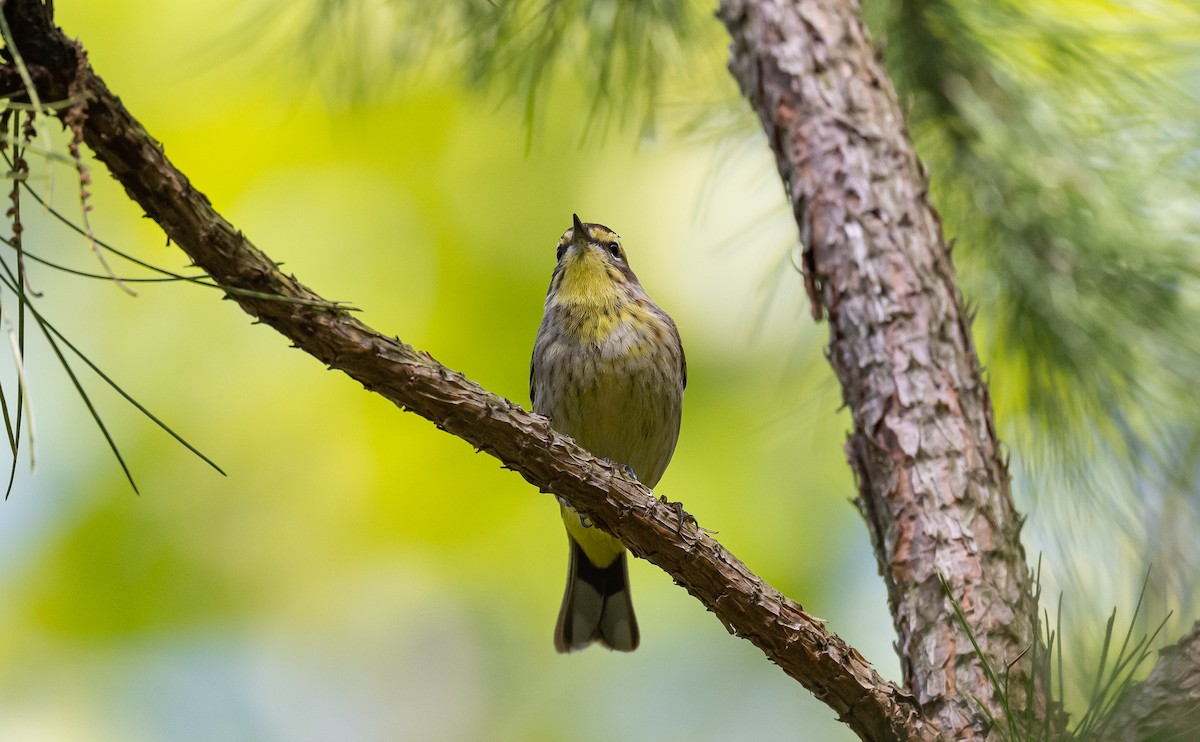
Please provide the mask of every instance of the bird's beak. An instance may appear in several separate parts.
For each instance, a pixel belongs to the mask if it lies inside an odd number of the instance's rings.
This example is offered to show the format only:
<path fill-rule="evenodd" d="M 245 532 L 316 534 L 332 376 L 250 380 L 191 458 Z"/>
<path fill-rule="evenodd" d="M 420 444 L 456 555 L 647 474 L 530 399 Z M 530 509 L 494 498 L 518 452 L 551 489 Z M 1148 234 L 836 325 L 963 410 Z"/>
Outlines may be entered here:
<path fill-rule="evenodd" d="M 578 245 L 583 244 L 588 238 L 587 232 L 577 214 L 573 214 L 573 242 Z"/>

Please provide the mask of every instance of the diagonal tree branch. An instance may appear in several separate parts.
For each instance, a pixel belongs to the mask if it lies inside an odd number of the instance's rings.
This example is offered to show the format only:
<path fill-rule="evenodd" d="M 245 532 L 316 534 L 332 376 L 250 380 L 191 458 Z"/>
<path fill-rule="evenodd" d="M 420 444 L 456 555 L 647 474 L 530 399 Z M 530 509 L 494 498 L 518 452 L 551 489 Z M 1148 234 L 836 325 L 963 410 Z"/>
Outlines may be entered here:
<path fill-rule="evenodd" d="M 70 119 L 90 148 L 141 207 L 194 262 L 224 286 L 279 297 L 274 299 L 242 293 L 228 294 L 246 312 L 277 330 L 301 349 L 405 409 L 411 410 L 494 457 L 543 490 L 560 496 L 624 542 L 635 553 L 662 568 L 714 613 L 730 632 L 747 639 L 834 710 L 863 740 L 936 739 L 938 734 L 923 721 L 911 697 L 881 678 L 859 653 L 754 574 L 710 536 L 677 518 L 673 508 L 656 500 L 644 487 L 549 428 L 547 420 L 487 391 L 412 347 L 379 333 L 327 303 L 293 277 L 287 275 L 216 212 L 91 69 L 81 48 L 54 26 L 49 10 L 36 0 L 9 0 L 3 7 L 17 47 L 39 84 L 43 100 L 72 98 L 84 101 Z"/>
<path fill-rule="evenodd" d="M 1041 654 L 1035 624 L 1037 612 L 1006 469 L 993 425 L 991 406 L 939 218 L 928 199 L 926 175 L 913 150 L 896 94 L 865 28 L 857 0 L 722 0 L 720 14 L 733 39 L 730 68 L 764 126 L 798 223 L 805 251 L 803 265 L 814 316 L 829 318 L 831 337 L 829 356 L 855 420 L 846 449 L 859 486 L 858 506 L 868 525 L 893 615 L 906 683 L 935 727 L 956 740 L 986 737 L 990 723 L 977 712 L 981 701 L 993 718 L 1004 717 L 995 677 L 1004 672 L 1013 709 L 1030 702 L 1038 722 L 1047 715 L 1043 679 L 1034 657 Z M 941 585 L 943 579 L 964 613 L 971 635 L 959 624 Z"/>

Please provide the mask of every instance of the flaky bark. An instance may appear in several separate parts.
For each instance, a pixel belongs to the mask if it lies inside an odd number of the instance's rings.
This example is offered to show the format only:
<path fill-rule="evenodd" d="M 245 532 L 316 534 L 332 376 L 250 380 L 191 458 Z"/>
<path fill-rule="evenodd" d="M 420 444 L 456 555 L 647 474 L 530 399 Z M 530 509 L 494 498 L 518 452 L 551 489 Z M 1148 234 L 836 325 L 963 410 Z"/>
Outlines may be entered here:
<path fill-rule="evenodd" d="M 752 572 L 711 537 L 691 524 L 678 522 L 674 508 L 656 501 L 644 487 L 549 428 L 548 421 L 492 394 L 422 352 L 369 328 L 346 312 L 331 306 L 293 277 L 285 275 L 239 231 L 222 218 L 88 66 L 81 50 L 55 28 L 47 10 L 35 0 L 9 0 L 3 7 L 19 49 L 46 101 L 70 97 L 84 101 L 83 108 L 63 116 L 79 128 L 84 140 L 137 203 L 195 263 L 226 288 L 244 311 L 277 330 L 301 349 L 405 409 L 411 410 L 501 461 L 542 490 L 556 493 L 626 544 L 637 555 L 661 567 L 714 613 L 731 633 L 753 642 L 764 654 L 833 709 L 863 740 L 936 739 L 936 733 L 923 722 L 911 697 L 881 678 L 860 654 Z"/>
<path fill-rule="evenodd" d="M 927 197 L 925 173 L 912 148 L 894 90 L 871 43 L 855 0 L 722 0 L 720 14 L 733 39 L 730 68 L 765 128 L 803 238 L 805 278 L 815 317 L 827 316 L 831 334 L 829 357 L 855 421 L 846 449 L 860 489 L 857 503 L 867 523 L 889 594 L 907 688 L 915 694 L 930 721 L 950 738 L 969 739 L 985 736 L 988 728 L 973 699 L 984 700 L 994 716 L 1001 716 L 995 689 L 944 594 L 940 577 L 960 604 L 986 660 L 1001 674 L 1008 668 L 1009 688 L 1018 709 L 1033 669 L 1026 653 L 1037 641 L 1033 625 L 1035 606 L 1006 466 L 1000 454 L 990 404 L 938 216 Z"/>

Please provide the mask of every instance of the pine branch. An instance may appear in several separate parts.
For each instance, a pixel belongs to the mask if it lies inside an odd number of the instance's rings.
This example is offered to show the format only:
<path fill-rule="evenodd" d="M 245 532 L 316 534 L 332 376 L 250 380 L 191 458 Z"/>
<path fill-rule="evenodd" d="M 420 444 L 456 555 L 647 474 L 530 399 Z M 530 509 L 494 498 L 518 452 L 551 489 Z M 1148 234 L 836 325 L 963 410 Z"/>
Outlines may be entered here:
<path fill-rule="evenodd" d="M 550 430 L 547 420 L 487 391 L 424 353 L 375 331 L 287 275 L 211 207 L 210 203 L 167 158 L 160 144 L 152 138 L 90 69 L 83 49 L 54 26 L 47 8 L 34 0 L 8 0 L 3 9 L 19 49 L 44 100 L 74 99 L 82 102 L 68 111 L 82 129 L 83 139 L 130 195 L 182 250 L 215 281 L 231 290 L 226 294 L 251 316 L 269 325 L 330 368 L 341 371 L 404 409 L 411 410 L 497 459 L 543 491 L 555 493 L 622 541 L 635 553 L 662 568 L 713 612 L 730 632 L 754 643 L 765 655 L 831 707 L 863 740 L 934 739 L 938 736 L 923 722 L 911 697 L 881 678 L 859 653 L 761 579 L 694 524 L 679 521 L 674 508 L 654 499 L 650 492 L 607 461 L 596 459 L 568 438 Z"/>

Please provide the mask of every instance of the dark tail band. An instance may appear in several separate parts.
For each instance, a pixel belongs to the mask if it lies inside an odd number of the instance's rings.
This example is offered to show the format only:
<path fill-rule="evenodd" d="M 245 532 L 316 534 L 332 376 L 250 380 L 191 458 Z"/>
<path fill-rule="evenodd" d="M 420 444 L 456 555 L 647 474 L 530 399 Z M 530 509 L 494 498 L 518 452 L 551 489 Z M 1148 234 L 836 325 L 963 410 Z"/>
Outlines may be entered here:
<path fill-rule="evenodd" d="M 584 648 L 594 641 L 613 650 L 632 651 L 638 647 L 639 633 L 629 591 L 626 553 L 621 553 L 611 564 L 600 568 L 590 561 L 581 546 L 570 535 L 570 560 L 566 589 L 555 631 L 555 647 L 560 652 L 570 652 Z"/>

